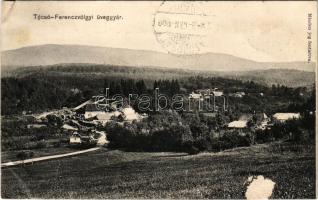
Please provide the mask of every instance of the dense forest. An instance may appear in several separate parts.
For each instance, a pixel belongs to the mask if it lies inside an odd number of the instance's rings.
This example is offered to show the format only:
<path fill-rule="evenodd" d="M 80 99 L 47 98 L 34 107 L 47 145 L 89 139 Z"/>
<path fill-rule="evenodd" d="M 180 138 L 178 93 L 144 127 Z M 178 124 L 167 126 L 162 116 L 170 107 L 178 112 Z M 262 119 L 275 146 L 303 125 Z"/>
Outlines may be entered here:
<path fill-rule="evenodd" d="M 200 89 L 209 89 L 217 88 L 227 94 L 235 92 L 243 92 L 247 94 L 242 98 L 228 98 L 229 111 L 235 110 L 238 116 L 241 113 L 261 112 L 272 113 L 280 111 L 296 111 L 300 109 L 296 106 L 303 102 L 310 94 L 313 86 L 308 87 L 298 87 L 294 88 L 276 84 L 269 86 L 252 81 L 247 81 L 218 77 L 210 77 L 198 75 L 181 77 L 171 76 L 170 78 L 164 77 L 160 77 L 153 79 L 146 76 L 139 78 L 133 75 L 134 70 L 112 68 L 113 71 L 117 71 L 121 75 L 117 77 L 116 73 L 106 74 L 102 73 L 102 69 L 96 67 L 91 70 L 98 74 L 103 74 L 103 76 L 95 75 L 92 73 L 88 75 L 86 73 L 82 74 L 83 70 L 88 72 L 91 68 L 85 68 L 79 67 L 78 72 L 74 77 L 73 74 L 76 69 L 56 66 L 48 69 L 51 73 L 39 70 L 35 73 L 29 73 L 25 72 L 23 76 L 17 76 L 3 77 L 1 80 L 2 97 L 2 115 L 18 114 L 24 111 L 37 112 L 65 107 L 73 107 L 89 99 L 94 95 L 103 94 L 106 88 L 110 88 L 110 95 L 119 94 L 126 96 L 129 94 L 154 94 L 154 88 L 159 88 L 161 93 L 171 96 L 175 94 L 182 94 L 187 96 L 193 91 Z M 65 72 L 72 71 L 71 75 Z"/>
<path fill-rule="evenodd" d="M 217 71 L 201 71 L 194 68 L 192 70 L 157 67 L 141 67 L 121 66 L 86 64 L 58 64 L 60 65 L 40 66 L 32 66 L 9 71 L 2 71 L 2 77 L 9 77 L 16 76 L 14 77 L 31 76 L 62 76 L 97 77 L 124 78 L 153 80 L 158 79 L 167 79 L 169 80 L 192 76 L 215 77 L 220 77 L 244 81 L 253 81 L 257 83 L 269 86 L 273 84 L 285 85 L 289 87 L 310 87 L 315 81 L 315 73 L 312 72 L 288 69 L 272 69 L 264 70 L 242 71 L 231 71 L 227 72 Z"/>

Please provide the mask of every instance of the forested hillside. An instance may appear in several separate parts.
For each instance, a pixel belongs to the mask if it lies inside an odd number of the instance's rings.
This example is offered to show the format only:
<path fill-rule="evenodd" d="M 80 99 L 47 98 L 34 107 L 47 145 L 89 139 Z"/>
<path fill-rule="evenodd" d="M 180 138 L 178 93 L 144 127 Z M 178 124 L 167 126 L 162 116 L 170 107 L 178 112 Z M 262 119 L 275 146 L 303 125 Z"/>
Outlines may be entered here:
<path fill-rule="evenodd" d="M 90 77 L 108 77 L 116 79 L 121 78 L 153 80 L 158 79 L 168 79 L 168 80 L 192 76 L 213 77 L 221 77 L 245 81 L 253 81 L 265 85 L 270 86 L 273 84 L 285 85 L 289 87 L 304 87 L 302 86 L 311 87 L 315 81 L 315 73 L 313 72 L 285 69 L 273 69 L 265 70 L 243 71 L 221 72 L 212 72 L 181 69 L 172 69 L 160 67 L 141 67 L 119 66 L 106 65 L 86 64 L 57 64 L 59 65 L 43 66 L 38 66 L 22 68 L 8 72 L 3 72 L 1 76 L 6 77 L 45 76 L 72 76 L 89 78 Z"/>
<path fill-rule="evenodd" d="M 36 67 L 21 69 L 7 77 L 3 77 L 1 86 L 2 92 L 2 115 L 21 113 L 23 111 L 39 112 L 45 110 L 58 109 L 64 106 L 69 107 L 73 107 L 90 98 L 94 95 L 103 93 L 106 87 L 109 87 L 111 94 L 122 94 L 126 96 L 130 93 L 142 94 L 141 93 L 153 94 L 154 87 L 159 87 L 161 92 L 170 95 L 181 93 L 188 96 L 192 91 L 199 89 L 214 88 L 224 91 L 225 94 L 233 92 L 245 92 L 247 95 L 240 99 L 229 100 L 231 105 L 239 112 L 266 111 L 271 113 L 275 111 L 284 110 L 288 110 L 289 101 L 300 102 L 310 94 L 313 83 L 308 82 L 310 87 L 301 87 L 293 88 L 272 82 L 272 84 L 260 84 L 259 81 L 250 81 L 244 76 L 239 75 L 234 77 L 230 77 L 224 74 L 195 72 L 183 70 L 166 70 L 159 68 L 140 68 L 97 65 L 83 65 L 58 65 L 44 68 L 40 67 Z M 259 97 L 259 93 L 264 93 L 263 97 Z M 254 75 L 254 77 L 262 74 L 259 72 Z M 269 74 L 268 70 L 265 74 Z"/>

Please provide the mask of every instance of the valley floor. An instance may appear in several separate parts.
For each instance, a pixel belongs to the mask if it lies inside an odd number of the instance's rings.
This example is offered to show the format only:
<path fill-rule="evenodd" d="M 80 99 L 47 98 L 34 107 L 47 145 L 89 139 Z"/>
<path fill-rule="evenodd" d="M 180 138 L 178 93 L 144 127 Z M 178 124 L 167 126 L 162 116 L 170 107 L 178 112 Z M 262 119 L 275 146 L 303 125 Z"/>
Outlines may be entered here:
<path fill-rule="evenodd" d="M 251 176 L 261 175 L 276 183 L 271 198 L 315 198 L 315 146 L 307 146 L 275 143 L 272 144 L 257 145 L 250 147 L 238 148 L 217 153 L 201 153 L 197 155 L 188 155 L 184 153 L 159 153 L 125 152 L 117 150 L 109 150 L 103 148 L 99 150 L 78 156 L 46 161 L 23 166 L 2 168 L 1 198 L 233 198 L 244 198 L 246 189 L 245 181 Z"/>

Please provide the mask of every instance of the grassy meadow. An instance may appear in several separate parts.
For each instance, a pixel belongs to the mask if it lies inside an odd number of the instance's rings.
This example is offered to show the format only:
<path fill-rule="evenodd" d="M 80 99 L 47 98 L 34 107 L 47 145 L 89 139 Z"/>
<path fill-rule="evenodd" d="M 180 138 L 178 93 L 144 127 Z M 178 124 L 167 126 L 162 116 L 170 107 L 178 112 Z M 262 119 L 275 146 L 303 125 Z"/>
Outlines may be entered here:
<path fill-rule="evenodd" d="M 78 156 L 36 163 L 32 165 L 19 166 L 2 169 L 2 183 L 1 192 L 2 198 L 244 198 L 246 187 L 245 182 L 250 175 L 261 175 L 276 182 L 272 198 L 315 198 L 315 146 L 294 145 L 286 143 L 273 143 L 239 148 L 216 153 L 201 153 L 197 155 L 188 155 L 184 153 L 173 153 L 163 152 L 159 153 L 125 152 L 118 150 L 108 150 L 103 148 L 97 151 Z"/>

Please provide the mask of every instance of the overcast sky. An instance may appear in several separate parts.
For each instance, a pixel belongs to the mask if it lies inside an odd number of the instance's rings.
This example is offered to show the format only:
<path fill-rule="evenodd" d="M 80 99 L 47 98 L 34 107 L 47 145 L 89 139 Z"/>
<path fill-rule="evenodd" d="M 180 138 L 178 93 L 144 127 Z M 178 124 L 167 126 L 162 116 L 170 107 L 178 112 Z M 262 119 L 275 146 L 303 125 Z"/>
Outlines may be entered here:
<path fill-rule="evenodd" d="M 69 2 L 65 1 L 59 2 L 47 1 L 43 2 L 35 1 L 31 2 L 20 1 L 16 2 L 3 2 L 2 15 L 3 24 L 2 35 L 2 50 L 14 49 L 30 45 L 53 44 L 76 44 L 123 48 L 149 50 L 164 52 L 169 52 L 158 40 L 154 32 L 153 23 L 156 11 L 160 10 L 161 2 L 157 1 L 153 2 Z M 308 13 L 313 13 L 312 30 L 313 34 L 317 32 L 316 23 L 316 2 L 225 2 L 217 1 L 215 2 L 204 2 L 203 12 L 208 15 L 207 19 L 210 23 L 209 31 L 205 32 L 204 52 L 224 53 L 257 61 L 271 61 L 275 62 L 288 61 L 307 61 L 307 48 L 308 44 L 307 35 Z M 47 20 L 34 20 L 33 14 L 50 15 L 78 15 L 82 14 L 91 15 L 121 15 L 124 19 L 117 22 L 107 22 L 103 20 L 83 21 L 67 20 L 63 21 Z M 316 35 L 313 35 L 312 51 L 313 61 L 316 61 Z"/>

